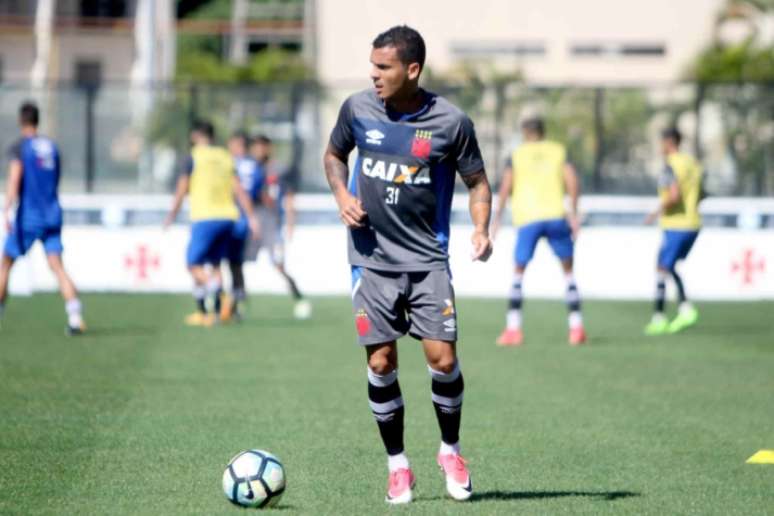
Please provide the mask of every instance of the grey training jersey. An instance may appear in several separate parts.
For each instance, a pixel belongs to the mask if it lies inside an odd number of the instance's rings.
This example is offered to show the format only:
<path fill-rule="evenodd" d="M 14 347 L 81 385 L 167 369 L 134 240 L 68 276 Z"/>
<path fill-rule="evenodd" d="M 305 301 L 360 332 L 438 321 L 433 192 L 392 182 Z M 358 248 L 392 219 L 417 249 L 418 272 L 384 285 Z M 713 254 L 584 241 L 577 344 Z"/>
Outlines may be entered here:
<path fill-rule="evenodd" d="M 358 157 L 350 176 L 349 191 L 361 200 L 367 215 L 364 228 L 350 229 L 348 250 L 351 265 L 380 270 L 412 272 L 447 268 L 450 214 L 456 172 L 467 176 L 484 168 L 472 121 L 459 109 L 442 97 L 422 90 L 424 104 L 416 113 L 406 114 L 390 111 L 372 89 L 351 95 L 343 104 L 330 138 L 330 145 L 342 155 L 347 155 L 357 146 Z"/>

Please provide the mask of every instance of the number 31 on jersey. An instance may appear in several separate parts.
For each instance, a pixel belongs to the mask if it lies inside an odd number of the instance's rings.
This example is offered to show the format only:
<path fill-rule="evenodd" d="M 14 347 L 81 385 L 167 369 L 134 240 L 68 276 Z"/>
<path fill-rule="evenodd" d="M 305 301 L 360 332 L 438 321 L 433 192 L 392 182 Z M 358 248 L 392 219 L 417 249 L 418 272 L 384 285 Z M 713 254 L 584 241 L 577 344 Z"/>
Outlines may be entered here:
<path fill-rule="evenodd" d="M 399 187 L 392 186 L 388 186 L 386 189 L 386 196 L 385 200 L 386 204 L 391 205 L 395 205 L 398 203 L 400 191 Z"/>

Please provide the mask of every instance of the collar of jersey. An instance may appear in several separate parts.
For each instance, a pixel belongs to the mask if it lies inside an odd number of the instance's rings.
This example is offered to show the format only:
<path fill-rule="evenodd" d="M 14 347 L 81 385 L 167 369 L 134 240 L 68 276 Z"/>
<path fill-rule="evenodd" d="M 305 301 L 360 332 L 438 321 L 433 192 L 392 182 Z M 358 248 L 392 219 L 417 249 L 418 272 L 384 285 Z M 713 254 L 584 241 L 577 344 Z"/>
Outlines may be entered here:
<path fill-rule="evenodd" d="M 416 112 L 410 113 L 401 113 L 390 109 L 388 105 L 384 103 L 385 110 L 390 120 L 401 122 L 412 121 L 426 113 L 431 108 L 434 101 L 434 96 L 423 89 L 420 88 L 420 92 L 423 96 L 423 104 Z"/>

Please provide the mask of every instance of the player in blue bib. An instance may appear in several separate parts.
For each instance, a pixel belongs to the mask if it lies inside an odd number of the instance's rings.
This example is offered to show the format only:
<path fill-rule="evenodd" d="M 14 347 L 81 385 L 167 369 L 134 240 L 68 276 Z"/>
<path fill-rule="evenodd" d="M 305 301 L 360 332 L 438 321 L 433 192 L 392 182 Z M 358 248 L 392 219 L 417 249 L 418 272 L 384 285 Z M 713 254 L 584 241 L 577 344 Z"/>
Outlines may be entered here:
<path fill-rule="evenodd" d="M 9 167 L 4 221 L 7 234 L 0 264 L 0 317 L 2 317 L 7 296 L 10 271 L 15 261 L 26 253 L 36 241 L 40 241 L 44 248 L 49 265 L 58 281 L 68 319 L 67 330 L 69 335 L 81 334 L 85 328 L 81 312 L 82 308 L 75 286 L 63 266 L 62 259 L 63 248 L 61 239 L 62 211 L 58 197 L 58 187 L 61 170 L 59 149 L 52 140 L 38 134 L 39 110 L 35 104 L 27 102 L 20 107 L 19 118 L 21 136 L 11 147 L 9 153 Z"/>

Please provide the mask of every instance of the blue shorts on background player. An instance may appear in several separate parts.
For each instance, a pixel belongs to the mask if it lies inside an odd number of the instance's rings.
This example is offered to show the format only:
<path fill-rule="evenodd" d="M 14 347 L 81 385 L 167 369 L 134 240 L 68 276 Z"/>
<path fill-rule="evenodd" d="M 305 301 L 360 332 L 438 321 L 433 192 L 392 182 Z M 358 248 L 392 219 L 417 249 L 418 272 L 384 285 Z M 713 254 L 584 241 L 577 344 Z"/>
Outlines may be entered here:
<path fill-rule="evenodd" d="M 3 247 L 2 261 L 0 265 L 0 318 L 3 313 L 8 290 L 8 282 L 12 266 L 17 259 L 26 254 L 36 241 L 40 241 L 44 248 L 49 266 L 58 280 L 61 293 L 65 301 L 65 309 L 67 316 L 67 334 L 72 335 L 82 333 L 85 327 L 81 313 L 82 309 L 74 284 L 64 269 L 61 257 L 63 250 L 61 238 L 62 212 L 57 193 L 60 175 L 60 157 L 58 148 L 51 139 L 38 135 L 39 110 L 33 103 L 25 103 L 20 107 L 19 118 L 21 137 L 9 150 L 8 196 L 6 200 L 5 223 L 10 228 Z M 15 212 L 11 223 L 11 211 L 15 206 Z"/>
<path fill-rule="evenodd" d="M 526 267 L 533 257 L 539 239 L 545 237 L 557 257 L 561 260 L 572 259 L 574 244 L 573 245 L 571 228 L 565 219 L 556 219 L 533 222 L 520 227 L 517 231 L 517 239 L 514 253 L 515 263 L 522 267 Z"/>

